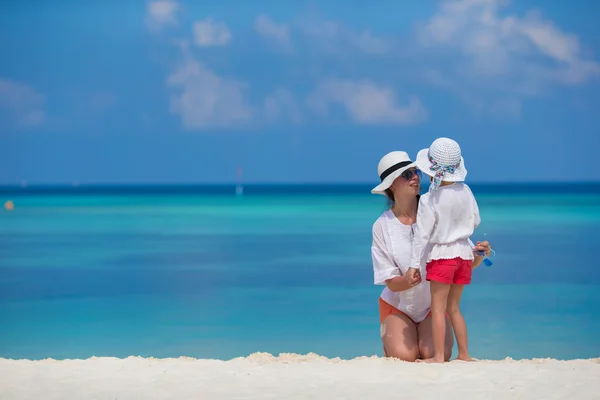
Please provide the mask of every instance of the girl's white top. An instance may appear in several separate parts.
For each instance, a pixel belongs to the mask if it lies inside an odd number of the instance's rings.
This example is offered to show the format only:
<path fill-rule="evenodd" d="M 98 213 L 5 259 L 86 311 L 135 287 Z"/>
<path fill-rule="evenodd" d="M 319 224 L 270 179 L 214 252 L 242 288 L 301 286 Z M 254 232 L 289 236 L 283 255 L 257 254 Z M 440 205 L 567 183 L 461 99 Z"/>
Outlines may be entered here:
<path fill-rule="evenodd" d="M 413 225 L 403 225 L 396 217 L 392 211 L 388 210 L 381 215 L 375 222 L 372 229 L 373 238 L 371 250 L 374 273 L 374 284 L 379 285 L 385 285 L 386 280 L 399 276 L 404 276 L 409 267 L 413 238 Z M 417 323 L 423 321 L 429 312 L 431 304 L 430 293 L 430 283 L 424 279 L 421 283 L 405 291 L 393 292 L 386 286 L 381 293 L 381 298 L 407 315 Z"/>
<path fill-rule="evenodd" d="M 431 260 L 444 259 L 451 259 L 457 257 L 467 260 L 474 260 L 473 245 L 469 238 L 481 221 L 477 203 L 468 185 L 461 183 L 455 183 L 450 185 L 440 187 L 421 196 L 418 208 L 410 267 L 419 269 L 423 277 L 425 264 Z"/>

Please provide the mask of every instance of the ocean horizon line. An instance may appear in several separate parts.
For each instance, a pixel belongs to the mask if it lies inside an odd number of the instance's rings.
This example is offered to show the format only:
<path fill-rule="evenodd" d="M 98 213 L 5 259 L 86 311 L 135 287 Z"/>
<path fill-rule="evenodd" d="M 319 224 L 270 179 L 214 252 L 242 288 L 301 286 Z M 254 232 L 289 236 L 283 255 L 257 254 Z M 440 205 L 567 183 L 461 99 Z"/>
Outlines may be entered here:
<path fill-rule="evenodd" d="M 0 195 L 90 195 L 135 194 L 227 194 L 235 193 L 237 186 L 242 186 L 245 195 L 259 194 L 353 194 L 368 193 L 378 182 L 249 182 L 241 184 L 229 182 L 223 183 L 86 183 L 68 184 L 64 183 L 46 184 L 0 184 Z M 506 181 L 497 182 L 468 182 L 469 186 L 475 191 L 482 193 L 514 193 L 518 192 L 545 193 L 600 193 L 600 181 L 579 181 L 575 182 L 551 181 L 510 182 Z"/>

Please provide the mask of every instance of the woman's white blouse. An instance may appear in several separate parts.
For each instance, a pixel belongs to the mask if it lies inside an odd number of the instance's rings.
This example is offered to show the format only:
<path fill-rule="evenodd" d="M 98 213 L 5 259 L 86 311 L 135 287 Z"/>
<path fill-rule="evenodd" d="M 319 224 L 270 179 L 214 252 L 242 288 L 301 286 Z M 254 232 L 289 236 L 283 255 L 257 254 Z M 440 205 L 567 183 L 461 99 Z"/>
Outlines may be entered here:
<path fill-rule="evenodd" d="M 374 284 L 379 285 L 385 285 L 385 281 L 397 276 L 404 276 L 410 265 L 413 239 L 413 226 L 405 225 L 398 220 L 390 209 L 381 215 L 375 222 L 372 229 L 373 237 L 371 250 L 374 273 Z M 423 279 L 421 283 L 405 291 L 393 292 L 386 287 L 382 290 L 381 298 L 407 315 L 417 323 L 423 321 L 429 312 L 431 303 L 430 296 L 430 284 Z"/>

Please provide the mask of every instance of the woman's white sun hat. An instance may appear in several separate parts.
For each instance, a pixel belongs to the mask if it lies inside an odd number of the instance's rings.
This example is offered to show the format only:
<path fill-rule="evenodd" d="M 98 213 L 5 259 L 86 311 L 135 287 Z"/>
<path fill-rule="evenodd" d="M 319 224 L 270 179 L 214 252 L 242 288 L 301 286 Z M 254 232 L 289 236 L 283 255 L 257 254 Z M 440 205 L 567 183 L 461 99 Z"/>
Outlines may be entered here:
<path fill-rule="evenodd" d="M 385 195 L 385 190 L 389 188 L 396 178 L 397 178 L 406 170 L 415 167 L 415 162 L 412 161 L 406 152 L 402 151 L 393 151 L 382 157 L 378 165 L 378 173 L 381 183 L 371 190 L 371 194 L 378 194 Z"/>
<path fill-rule="evenodd" d="M 435 190 L 440 185 L 441 181 L 458 182 L 465 180 L 467 172 L 459 144 L 455 141 L 448 138 L 442 137 L 435 140 L 429 148 L 423 149 L 418 152 L 415 163 L 422 172 L 434 178 L 429 190 Z"/>

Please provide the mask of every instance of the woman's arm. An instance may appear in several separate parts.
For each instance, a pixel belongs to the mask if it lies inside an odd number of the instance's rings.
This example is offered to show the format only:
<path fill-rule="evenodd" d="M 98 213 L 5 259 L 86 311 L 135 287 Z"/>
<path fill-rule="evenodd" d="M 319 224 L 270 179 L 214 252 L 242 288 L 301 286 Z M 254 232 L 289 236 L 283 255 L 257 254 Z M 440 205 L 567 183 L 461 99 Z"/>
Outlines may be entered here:
<path fill-rule="evenodd" d="M 373 239 L 371 248 L 371 252 L 374 272 L 374 283 L 377 285 L 386 285 L 390 290 L 395 292 L 404 291 L 409 289 L 420 282 L 420 280 L 411 285 L 394 262 L 392 255 L 388 253 L 384 235 L 384 230 L 379 220 L 373 225 Z"/>
<path fill-rule="evenodd" d="M 421 279 L 419 279 L 413 284 L 409 283 L 405 276 L 396 276 L 396 277 L 389 279 L 385 281 L 386 285 L 391 291 L 395 292 L 399 292 L 407 290 L 413 287 L 421 282 Z"/>

